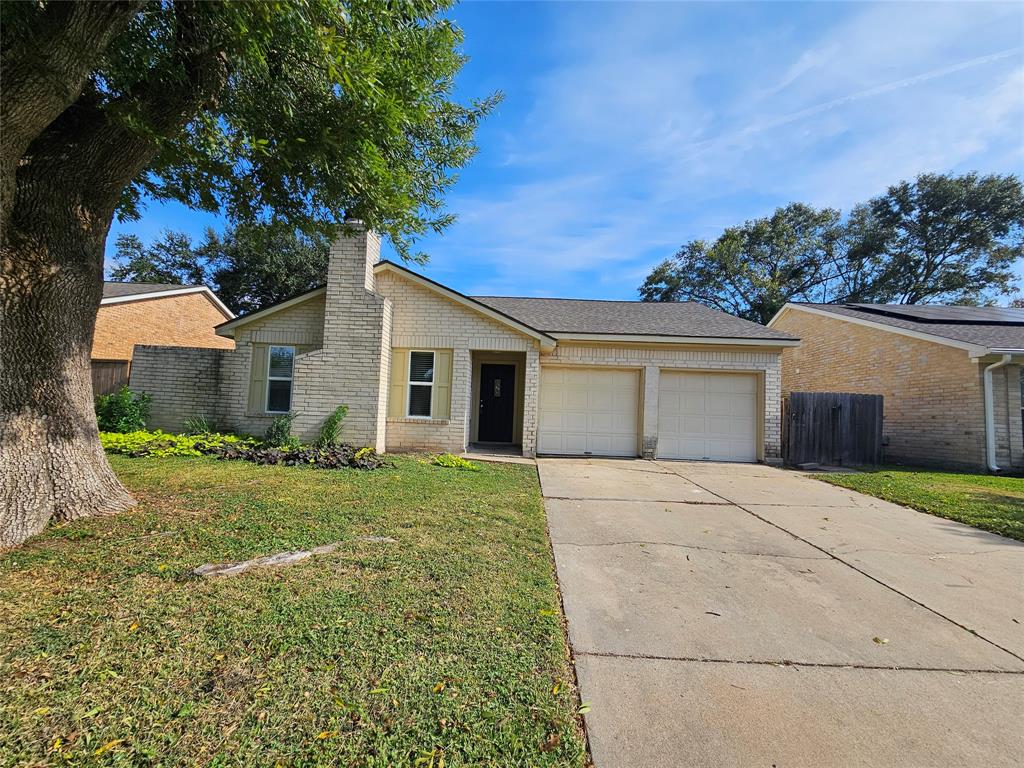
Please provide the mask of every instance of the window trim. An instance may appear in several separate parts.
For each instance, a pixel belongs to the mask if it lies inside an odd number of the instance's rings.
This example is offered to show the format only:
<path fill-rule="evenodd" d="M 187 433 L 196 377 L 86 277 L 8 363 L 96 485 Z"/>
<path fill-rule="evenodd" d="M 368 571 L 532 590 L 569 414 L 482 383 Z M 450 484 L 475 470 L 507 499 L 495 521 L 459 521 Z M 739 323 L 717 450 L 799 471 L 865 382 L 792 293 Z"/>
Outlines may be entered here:
<path fill-rule="evenodd" d="M 433 398 L 436 375 L 436 364 L 437 356 L 435 350 L 418 350 L 410 349 L 408 355 L 408 364 L 407 369 L 405 418 L 424 420 L 433 420 Z M 431 368 L 431 382 L 412 382 L 412 355 L 417 354 L 430 354 L 432 359 Z M 430 389 L 429 412 L 427 416 L 411 414 L 411 399 L 413 387 L 425 387 Z"/>
<path fill-rule="evenodd" d="M 266 376 L 267 384 L 265 402 L 265 413 L 272 414 L 287 414 L 291 412 L 294 382 L 294 365 L 296 354 L 296 349 L 294 345 L 284 345 L 276 344 L 274 345 L 268 345 L 267 356 L 267 367 Z M 289 377 L 271 376 L 271 365 L 273 349 L 287 349 L 291 350 L 292 360 L 292 371 Z M 288 381 L 290 384 L 288 402 L 288 407 L 285 411 L 271 410 L 270 405 L 270 381 Z"/>

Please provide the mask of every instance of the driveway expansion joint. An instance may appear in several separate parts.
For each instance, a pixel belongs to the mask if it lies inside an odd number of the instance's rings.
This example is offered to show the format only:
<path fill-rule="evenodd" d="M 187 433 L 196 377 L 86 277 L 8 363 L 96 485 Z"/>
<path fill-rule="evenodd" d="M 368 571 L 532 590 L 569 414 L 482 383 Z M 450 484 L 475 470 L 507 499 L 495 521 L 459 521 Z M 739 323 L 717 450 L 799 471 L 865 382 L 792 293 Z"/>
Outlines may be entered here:
<path fill-rule="evenodd" d="M 610 652 L 574 650 L 573 657 L 586 657 L 692 663 L 808 668 L 839 669 L 851 669 L 871 671 L 916 672 L 945 672 L 957 674 L 979 674 L 1024 676 L 1024 670 L 1011 670 L 976 668 L 963 668 L 864 664 L 860 663 L 816 662 L 788 660 L 734 659 L 707 657 L 670 656 L 647 654 L 625 654 Z"/>
<path fill-rule="evenodd" d="M 700 505 L 729 506 L 737 506 L 723 499 L 717 501 L 700 500 L 664 499 L 625 498 L 607 497 L 588 497 L 566 496 L 543 495 L 543 499 L 565 501 L 606 501 L 624 503 L 653 504 L 677 504 Z"/>
<path fill-rule="evenodd" d="M 553 546 L 592 547 L 629 546 L 659 546 L 674 547 L 709 552 L 718 554 L 756 557 L 779 558 L 803 560 L 815 560 L 819 561 L 832 559 L 824 555 L 803 556 L 774 553 L 750 552 L 718 549 L 709 547 L 671 542 L 633 540 L 611 542 L 585 543 L 552 540 Z"/>

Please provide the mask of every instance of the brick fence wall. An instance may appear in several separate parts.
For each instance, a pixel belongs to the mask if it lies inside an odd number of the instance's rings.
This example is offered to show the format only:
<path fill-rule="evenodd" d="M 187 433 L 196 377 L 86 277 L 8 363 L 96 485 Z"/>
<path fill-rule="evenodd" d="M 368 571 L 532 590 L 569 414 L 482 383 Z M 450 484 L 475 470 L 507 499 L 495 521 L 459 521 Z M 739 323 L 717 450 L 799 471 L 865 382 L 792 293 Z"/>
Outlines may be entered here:
<path fill-rule="evenodd" d="M 216 424 L 218 417 L 219 385 L 221 360 L 226 350 L 215 349 L 140 345 L 135 347 L 129 385 L 133 391 L 150 393 L 153 398 L 150 418 L 146 426 L 151 429 L 159 428 L 169 432 L 182 432 L 187 418 L 201 416 Z"/>

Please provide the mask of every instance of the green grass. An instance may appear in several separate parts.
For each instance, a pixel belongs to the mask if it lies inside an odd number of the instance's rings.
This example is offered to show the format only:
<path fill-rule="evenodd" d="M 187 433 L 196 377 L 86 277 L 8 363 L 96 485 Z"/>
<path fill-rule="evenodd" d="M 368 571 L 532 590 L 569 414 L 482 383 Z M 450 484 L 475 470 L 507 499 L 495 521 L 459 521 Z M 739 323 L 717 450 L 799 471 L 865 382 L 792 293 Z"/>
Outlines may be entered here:
<path fill-rule="evenodd" d="M 855 474 L 828 474 L 816 475 L 819 479 L 922 511 L 1016 539 L 1024 541 L 1024 479 L 988 475 L 889 468 Z"/>
<path fill-rule="evenodd" d="M 193 458 L 112 458 L 112 465 L 142 503 L 126 514 L 57 526 L 0 559 L 0 765 L 124 765 L 583 766 L 584 754 L 540 494 L 533 467 L 485 464 L 479 472 L 459 472 L 403 457 L 392 468 L 371 472 L 275 467 Z M 194 566 L 308 547 L 342 540 L 339 550 L 294 565 L 212 580 L 189 577 Z M 394 537 L 398 543 L 358 541 L 365 535 Z"/>

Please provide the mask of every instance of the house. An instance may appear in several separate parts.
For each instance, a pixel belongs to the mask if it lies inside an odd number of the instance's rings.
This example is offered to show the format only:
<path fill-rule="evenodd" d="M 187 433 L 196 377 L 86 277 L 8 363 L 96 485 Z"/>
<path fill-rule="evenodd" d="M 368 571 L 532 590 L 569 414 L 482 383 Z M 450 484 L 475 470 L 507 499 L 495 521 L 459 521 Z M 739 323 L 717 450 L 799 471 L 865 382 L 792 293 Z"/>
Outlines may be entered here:
<path fill-rule="evenodd" d="M 1024 467 L 1024 433 L 1022 429 L 1022 390 L 1021 365 L 1024 361 L 1024 310 L 990 307 L 970 307 L 858 304 L 835 305 L 788 303 L 768 324 L 771 329 L 800 336 L 801 346 L 783 351 L 782 391 L 832 391 L 877 394 L 884 396 L 883 444 L 886 461 L 963 469 L 1018 470 Z"/>
<path fill-rule="evenodd" d="M 208 287 L 169 284 L 105 282 L 96 321 L 91 357 L 92 381 L 94 394 L 107 394 L 128 383 L 134 345 L 150 344 L 231 349 L 234 343 L 215 332 L 216 325 L 235 317 Z"/>
<path fill-rule="evenodd" d="M 304 440 L 314 439 L 325 417 L 340 403 L 350 408 L 342 426 L 344 440 L 388 451 L 424 450 L 460 452 L 477 443 L 515 446 L 525 455 L 649 456 L 747 461 L 779 458 L 781 350 L 799 342 L 792 336 L 691 303 L 657 304 L 635 302 L 466 296 L 398 264 L 380 260 L 379 237 L 361 228 L 332 246 L 326 285 L 259 311 L 222 323 L 217 332 L 235 343 L 233 351 L 136 347 L 131 386 L 154 396 L 152 423 L 173 430 L 188 416 L 203 415 L 223 428 L 260 435 L 277 415 L 295 413 L 294 432 Z"/>

